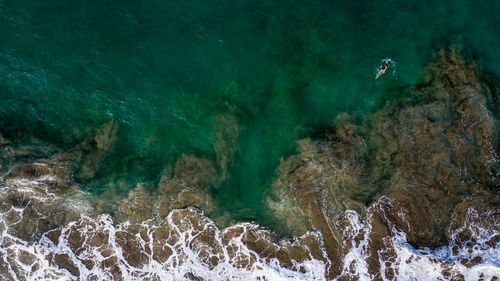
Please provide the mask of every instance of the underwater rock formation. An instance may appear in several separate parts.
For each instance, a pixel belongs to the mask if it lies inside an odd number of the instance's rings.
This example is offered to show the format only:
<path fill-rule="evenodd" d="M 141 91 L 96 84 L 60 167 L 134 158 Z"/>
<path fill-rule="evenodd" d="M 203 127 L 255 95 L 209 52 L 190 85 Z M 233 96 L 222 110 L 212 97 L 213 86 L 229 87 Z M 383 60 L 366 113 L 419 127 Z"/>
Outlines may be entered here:
<path fill-rule="evenodd" d="M 161 180 L 158 189 L 158 215 L 163 218 L 172 210 L 178 208 L 184 208 L 190 206 L 196 206 L 206 210 L 212 206 L 212 199 L 207 188 L 215 180 L 216 170 L 213 164 L 210 160 L 189 155 L 182 155 L 177 161 L 174 168 L 173 173 L 171 177 L 164 175 Z"/>
<path fill-rule="evenodd" d="M 239 133 L 238 128 L 238 121 L 233 115 L 229 114 L 222 114 L 214 117 L 214 128 L 215 126 L 214 135 L 215 141 L 213 144 L 213 148 L 216 155 L 216 161 L 218 165 L 220 171 L 220 175 L 218 181 L 219 183 L 227 179 L 228 175 L 228 169 L 234 165 L 234 158 L 236 153 Z"/>
<path fill-rule="evenodd" d="M 78 175 L 79 178 L 84 180 L 94 177 L 102 160 L 111 152 L 117 137 L 118 125 L 116 122 L 108 122 L 90 132 L 84 140 L 68 152 L 58 155 L 58 160 L 63 161 L 72 161 L 79 168 Z"/>
<path fill-rule="evenodd" d="M 498 207 L 499 199 L 498 189 L 500 169 L 498 155 L 498 125 L 494 117 L 498 110 L 495 101 L 498 90 L 489 83 L 483 82 L 476 67 L 468 64 L 458 53 L 441 51 L 436 56 L 436 61 L 427 68 L 425 84 L 399 90 L 399 95 L 388 99 L 381 109 L 365 118 L 359 126 L 348 120 L 353 118 L 345 115 L 338 118 L 333 132 L 327 135 L 327 140 L 304 140 L 299 143 L 300 153 L 281 162 L 273 188 L 269 196 L 269 204 L 283 220 L 292 220 L 285 223 L 301 232 L 307 229 L 321 229 L 330 260 L 344 260 L 348 251 L 342 246 L 344 226 L 340 222 L 346 210 L 354 210 L 363 215 L 370 225 L 371 232 L 368 238 L 367 269 L 370 276 L 376 276 L 385 266 L 379 262 L 385 259 L 379 250 L 388 248 L 385 238 L 403 232 L 408 243 L 418 248 L 443 246 L 450 242 L 450 234 L 456 229 L 449 224 L 457 211 L 457 206 L 466 200 L 476 198 L 491 211 Z M 331 267 L 335 271 L 341 267 Z"/>

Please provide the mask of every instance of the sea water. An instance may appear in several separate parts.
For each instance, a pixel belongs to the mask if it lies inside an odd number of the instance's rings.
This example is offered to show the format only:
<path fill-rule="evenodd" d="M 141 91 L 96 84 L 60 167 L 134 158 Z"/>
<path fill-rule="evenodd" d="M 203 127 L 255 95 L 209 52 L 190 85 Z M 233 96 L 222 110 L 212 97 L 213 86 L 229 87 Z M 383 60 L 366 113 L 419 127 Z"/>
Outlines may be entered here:
<path fill-rule="evenodd" d="M 68 149 L 82 142 L 92 129 L 110 121 L 119 125 L 113 151 L 102 160 L 93 176 L 74 179 L 89 196 L 98 196 L 111 188 L 124 196 L 140 182 L 158 183 L 165 169 L 169 169 L 182 154 L 190 154 L 215 160 L 217 116 L 228 114 L 236 117 L 238 137 L 232 162 L 227 167 L 227 176 L 208 190 L 215 201 L 210 217 L 234 221 L 253 221 L 274 229 L 264 201 L 281 158 L 295 154 L 299 139 L 321 137 L 332 127 L 334 118 L 341 112 L 353 112 L 362 116 L 377 109 L 383 100 L 385 87 L 411 85 L 422 81 L 422 70 L 429 62 L 434 51 L 452 45 L 477 62 L 482 69 L 495 75 L 500 75 L 499 1 L 249 1 L 201 0 L 178 1 L 7 1 L 0 1 L 0 125 L 3 136 L 22 144 L 31 144 L 34 137 L 59 148 Z M 387 73 L 376 81 L 374 75 L 383 60 L 388 58 L 393 61 Z M 1 168 L 5 173 L 10 168 L 4 164 Z M 103 209 L 103 213 L 116 211 Z"/>

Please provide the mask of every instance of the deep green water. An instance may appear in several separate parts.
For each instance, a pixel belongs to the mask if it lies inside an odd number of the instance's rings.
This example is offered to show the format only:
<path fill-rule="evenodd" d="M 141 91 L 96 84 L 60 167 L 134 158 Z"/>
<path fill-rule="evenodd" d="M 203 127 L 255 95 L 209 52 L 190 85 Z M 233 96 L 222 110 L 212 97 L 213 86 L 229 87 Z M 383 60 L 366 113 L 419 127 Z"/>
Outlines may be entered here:
<path fill-rule="evenodd" d="M 339 112 L 354 111 L 362 114 L 374 109 L 383 96 L 385 85 L 417 83 L 432 51 L 453 43 L 458 44 L 486 70 L 500 75 L 500 1 L 217 1 L 213 0 L 157 1 L 0 1 L 0 119 L 3 135 L 19 140 L 32 135 L 62 147 L 71 147 L 82 140 L 90 129 L 112 120 L 119 123 L 119 135 L 113 152 L 103 163 L 95 179 L 83 183 L 87 190 L 98 193 L 106 189 L 110 181 L 123 181 L 127 183 L 120 191 L 125 192 L 141 181 L 157 181 L 162 171 L 183 152 L 214 159 L 214 117 L 226 113 L 234 114 L 238 120 L 239 138 L 237 152 L 227 180 L 212 190 L 221 211 L 227 211 L 238 219 L 264 220 L 265 214 L 263 198 L 269 186 L 280 158 L 294 153 L 298 139 L 319 135 L 329 127 Z M 382 79 L 374 81 L 374 72 L 381 60 L 389 57 L 396 62 Z"/>

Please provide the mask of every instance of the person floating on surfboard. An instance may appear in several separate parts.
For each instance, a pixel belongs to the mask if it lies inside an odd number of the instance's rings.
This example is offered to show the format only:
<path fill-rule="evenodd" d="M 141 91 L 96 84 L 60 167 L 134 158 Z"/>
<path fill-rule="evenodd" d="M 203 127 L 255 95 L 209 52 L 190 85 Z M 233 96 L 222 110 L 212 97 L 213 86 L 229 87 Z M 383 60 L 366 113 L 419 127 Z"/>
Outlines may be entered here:
<path fill-rule="evenodd" d="M 376 74 L 375 79 L 378 79 L 381 75 L 385 74 L 386 71 L 389 66 L 390 62 L 389 60 L 385 60 L 385 62 L 380 68 L 379 72 Z"/>

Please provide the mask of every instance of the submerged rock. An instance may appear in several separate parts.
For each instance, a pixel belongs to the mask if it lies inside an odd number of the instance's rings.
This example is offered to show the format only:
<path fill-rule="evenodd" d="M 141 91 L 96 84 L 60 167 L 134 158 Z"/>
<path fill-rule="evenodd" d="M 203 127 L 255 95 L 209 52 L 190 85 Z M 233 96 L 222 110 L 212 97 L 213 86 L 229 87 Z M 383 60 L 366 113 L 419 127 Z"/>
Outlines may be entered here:
<path fill-rule="evenodd" d="M 212 206 L 212 199 L 207 187 L 216 179 L 216 170 L 213 164 L 210 160 L 189 155 L 182 155 L 176 162 L 171 176 L 168 176 L 168 173 L 163 175 L 158 188 L 157 213 L 160 217 L 165 217 L 172 209 L 183 208 L 190 206 L 196 206 L 206 210 Z"/>
<path fill-rule="evenodd" d="M 85 181 L 94 177 L 100 167 L 101 161 L 112 151 L 115 142 L 117 138 L 118 126 L 117 122 L 107 122 L 90 132 L 84 140 L 68 152 L 61 153 L 56 156 L 59 161 L 73 161 L 78 169 L 78 176 Z"/>
<path fill-rule="evenodd" d="M 145 190 L 144 184 L 139 184 L 136 188 L 132 190 L 128 193 L 128 197 L 123 201 L 118 210 L 114 218 L 116 222 L 120 222 L 129 221 L 133 223 L 140 223 L 148 220 L 152 218 L 153 210 L 151 194 Z"/>
<path fill-rule="evenodd" d="M 333 132 L 329 133 L 323 141 L 302 140 L 299 144 L 299 154 L 282 161 L 277 171 L 277 176 L 268 200 L 270 207 L 275 210 L 276 216 L 299 232 L 309 229 L 319 229 L 323 234 L 331 260 L 343 260 L 349 251 L 341 243 L 343 235 L 342 216 L 347 209 L 370 217 L 369 222 L 372 230 L 369 245 L 373 252 L 367 251 L 367 271 L 373 275 L 383 267 L 380 249 L 387 249 L 386 237 L 404 232 L 406 241 L 416 247 L 437 247 L 449 243 L 450 238 L 447 234 L 454 210 L 465 198 L 481 196 L 484 205 L 498 206 L 498 193 L 500 166 L 497 154 L 498 144 L 497 125 L 495 115 L 498 109 L 493 101 L 498 100 L 498 90 L 489 83 L 483 81 L 476 67 L 468 64 L 458 53 L 441 51 L 436 54 L 436 62 L 429 66 L 426 73 L 426 82 L 415 87 L 401 89 L 398 97 L 388 98 L 386 104 L 378 111 L 367 117 L 360 125 L 356 125 L 348 115 L 341 115 L 336 121 Z M 386 199 L 371 203 L 381 196 Z"/>
<path fill-rule="evenodd" d="M 491 91 L 488 85 L 480 81 L 477 70 L 454 52 L 448 53 L 440 52 L 436 63 L 432 64 L 429 69 L 431 80 L 430 84 L 418 89 L 411 89 L 407 96 L 401 97 L 403 104 L 394 105 L 390 104 L 378 112 L 368 121 L 371 125 L 367 132 L 368 144 L 371 150 L 370 180 L 380 186 L 383 192 L 403 204 L 413 229 L 407 233 L 410 242 L 418 246 L 437 246 L 446 242 L 446 231 L 454 206 L 467 197 L 490 193 L 500 184 L 497 177 L 500 167 L 496 151 L 498 147 L 497 125 L 492 110 L 497 110 L 487 103 L 487 97 Z M 420 102 L 405 102 L 404 99 L 415 99 Z M 492 193 L 490 199 L 498 198 L 498 193 Z"/>
<path fill-rule="evenodd" d="M 239 131 L 237 119 L 232 114 L 222 114 L 214 117 L 214 135 L 215 141 L 213 144 L 213 148 L 216 155 L 216 160 L 220 173 L 217 181 L 219 183 L 227 179 L 228 175 L 228 169 L 234 165 L 234 158 L 236 153 L 239 135 Z"/>
<path fill-rule="evenodd" d="M 9 234 L 14 235 L 28 241 L 39 238 L 44 232 L 77 219 L 83 214 L 91 214 L 93 211 L 89 203 L 84 198 L 84 194 L 75 186 L 70 186 L 69 180 L 70 176 L 70 170 L 68 166 L 48 161 L 46 162 L 22 163 L 15 166 L 9 174 L 5 175 L 0 190 L 0 212 Z"/>
<path fill-rule="evenodd" d="M 276 211 L 278 218 L 285 218 L 288 227 L 295 229 L 296 234 L 313 229 L 320 229 L 325 239 L 325 246 L 332 262 L 330 269 L 331 276 L 336 276 L 340 269 L 340 259 L 343 254 L 341 239 L 341 230 L 334 225 L 338 217 L 347 209 L 353 209 L 362 210 L 362 205 L 354 200 L 356 196 L 364 191 L 364 187 L 360 180 L 363 171 L 364 163 L 363 155 L 365 150 L 363 140 L 355 134 L 356 127 L 349 116 L 343 115 L 336 120 L 336 128 L 339 133 L 329 141 L 321 142 L 314 142 L 310 140 L 304 140 L 299 143 L 300 154 L 282 161 L 278 169 L 278 179 L 274 182 L 271 195 L 268 201 L 271 207 Z M 296 213 L 290 214 L 291 210 Z"/>

